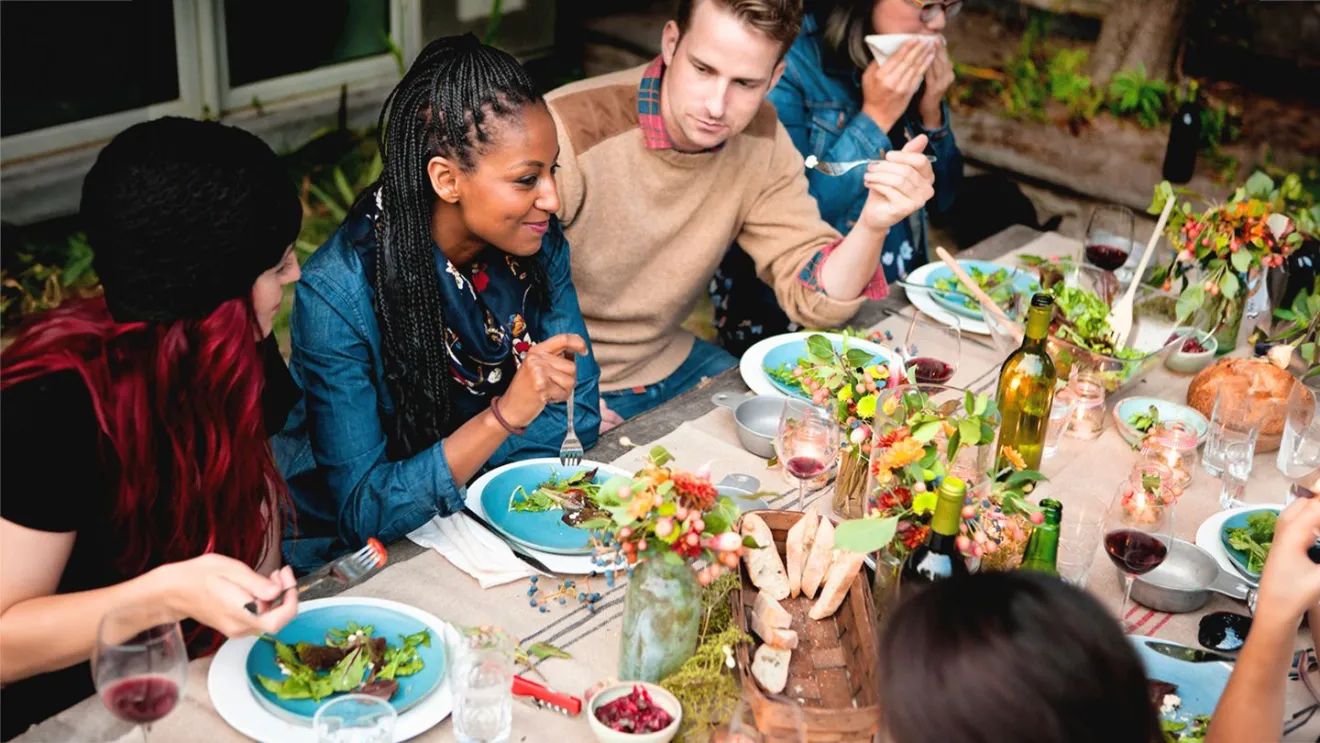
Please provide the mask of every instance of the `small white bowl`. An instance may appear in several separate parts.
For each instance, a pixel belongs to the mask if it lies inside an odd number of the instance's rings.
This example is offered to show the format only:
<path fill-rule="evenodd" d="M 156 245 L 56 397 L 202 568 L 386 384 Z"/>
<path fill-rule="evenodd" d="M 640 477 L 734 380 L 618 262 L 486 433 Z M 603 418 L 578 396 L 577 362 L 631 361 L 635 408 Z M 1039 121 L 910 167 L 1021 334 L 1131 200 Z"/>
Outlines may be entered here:
<path fill-rule="evenodd" d="M 589 724 L 597 740 L 603 743 L 668 743 L 674 739 L 682 722 L 682 709 L 680 701 L 668 691 L 656 684 L 640 681 L 626 681 L 606 688 L 595 694 L 587 705 L 587 713 Z M 654 703 L 669 713 L 673 719 L 670 725 L 660 731 L 642 734 L 638 734 L 616 731 L 608 727 L 597 718 L 596 711 L 599 706 L 631 693 L 635 685 L 645 688 Z"/>
<path fill-rule="evenodd" d="M 910 39 L 916 39 L 931 44 L 943 43 L 943 36 L 928 34 L 884 34 L 882 35 L 868 35 L 863 38 L 872 53 L 878 64 L 884 64 L 887 59 L 898 51 L 900 47 Z"/>
<path fill-rule="evenodd" d="M 1184 352 L 1181 346 L 1166 357 L 1165 366 L 1172 371 L 1184 374 L 1196 374 L 1208 366 L 1214 361 L 1217 350 L 1217 341 L 1211 334 L 1200 330 L 1193 330 L 1192 333 L 1206 350 L 1199 353 Z"/>

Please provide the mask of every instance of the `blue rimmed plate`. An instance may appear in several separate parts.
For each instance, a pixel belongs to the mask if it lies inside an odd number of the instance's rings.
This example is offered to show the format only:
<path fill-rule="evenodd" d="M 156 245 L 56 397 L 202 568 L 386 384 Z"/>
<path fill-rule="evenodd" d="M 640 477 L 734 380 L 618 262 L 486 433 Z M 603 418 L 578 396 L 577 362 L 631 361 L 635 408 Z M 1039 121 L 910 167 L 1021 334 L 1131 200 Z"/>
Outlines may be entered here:
<path fill-rule="evenodd" d="M 384 637 L 392 647 L 402 642 L 401 637 L 425 630 L 431 632 L 431 645 L 417 648 L 424 665 L 418 673 L 398 679 L 400 686 L 389 702 L 400 714 L 424 701 L 444 680 L 446 669 L 445 638 L 425 622 L 387 607 L 367 605 L 336 605 L 302 611 L 274 637 L 290 646 L 300 642 L 324 645 L 329 629 L 343 630 L 350 622 L 374 627 L 372 637 Z M 277 662 L 274 643 L 259 639 L 248 652 L 245 665 L 249 687 L 260 703 L 275 715 L 298 723 L 310 725 L 317 709 L 334 697 L 327 697 L 318 702 L 310 699 L 283 700 L 256 681 L 258 675 L 277 680 L 285 678 Z"/>
<path fill-rule="evenodd" d="M 1026 272 L 986 261 L 959 258 L 958 263 L 968 274 L 975 277 L 977 271 L 988 276 L 1002 270 L 1006 273 L 1006 280 L 1012 281 L 1012 291 L 1016 294 L 1031 294 L 1039 291 L 1040 285 L 1035 277 Z M 985 319 L 979 303 L 973 298 L 937 291 L 931 291 L 930 295 L 935 302 L 958 315 L 978 320 Z M 945 281 L 964 294 L 971 295 L 961 284 L 951 269 L 942 263 L 933 264 L 933 267 L 924 278 L 923 283 L 934 288 L 938 282 Z"/>
<path fill-rule="evenodd" d="M 1271 506 L 1256 508 L 1251 508 L 1233 513 L 1225 519 L 1219 531 L 1219 537 L 1222 545 L 1230 561 L 1241 574 L 1255 580 L 1259 580 L 1261 574 L 1257 571 L 1248 570 L 1249 558 L 1244 551 L 1234 548 L 1229 541 L 1228 530 L 1247 527 L 1247 520 L 1250 515 L 1262 511 L 1273 511 L 1276 515 L 1282 512 L 1280 508 Z"/>
<path fill-rule="evenodd" d="M 1164 681 L 1177 687 L 1173 693 L 1182 701 L 1175 712 L 1162 714 L 1163 718 L 1178 722 L 1190 722 L 1195 716 L 1212 715 L 1232 672 L 1232 664 L 1222 661 L 1194 662 L 1164 654 L 1152 648 L 1148 643 L 1159 643 L 1165 646 L 1187 647 L 1153 638 L 1129 634 L 1129 639 L 1141 660 L 1148 679 Z M 1186 648 L 1192 652 L 1196 648 Z"/>
<path fill-rule="evenodd" d="M 602 484 L 614 476 L 630 477 L 630 473 L 603 464 L 587 461 L 577 466 L 564 466 L 554 458 L 541 458 L 508 464 L 491 472 L 488 479 L 484 477 L 480 497 L 481 506 L 487 521 L 508 540 L 523 546 L 551 554 L 566 555 L 590 555 L 593 551 L 587 531 L 567 525 L 562 521 L 563 511 L 558 509 L 540 512 L 522 512 L 511 510 L 510 501 L 519 485 L 529 494 L 553 476 L 562 480 L 584 471 L 597 470 L 595 483 Z"/>
<path fill-rule="evenodd" d="M 808 336 L 819 335 L 826 337 L 837 352 L 843 349 L 859 349 L 871 355 L 866 365 L 877 364 L 883 366 L 887 365 L 889 356 L 882 346 L 863 339 L 847 337 L 838 334 L 826 333 L 809 333 L 802 337 L 785 337 L 783 342 L 771 346 L 765 350 L 761 363 L 761 370 L 766 381 L 777 393 L 803 400 L 810 401 L 811 397 L 797 387 L 785 384 L 774 377 L 770 372 L 796 366 L 800 360 L 808 355 Z"/>

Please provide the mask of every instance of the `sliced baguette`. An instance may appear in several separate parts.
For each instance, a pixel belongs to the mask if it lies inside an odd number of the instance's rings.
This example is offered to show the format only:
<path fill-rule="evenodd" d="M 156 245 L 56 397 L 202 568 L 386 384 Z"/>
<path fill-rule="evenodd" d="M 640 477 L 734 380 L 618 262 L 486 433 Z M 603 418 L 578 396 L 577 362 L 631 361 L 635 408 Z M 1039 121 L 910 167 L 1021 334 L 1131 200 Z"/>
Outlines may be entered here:
<path fill-rule="evenodd" d="M 792 622 L 792 616 L 779 602 L 764 593 L 758 592 L 753 608 L 753 616 L 761 616 L 769 627 L 788 629 Z"/>
<path fill-rule="evenodd" d="M 764 520 L 754 514 L 748 514 L 743 517 L 742 530 L 743 536 L 752 536 L 760 547 L 745 551 L 744 558 L 750 579 L 755 586 L 771 598 L 778 600 L 786 599 L 789 594 L 789 584 L 785 569 L 774 542 L 772 532 Z"/>
<path fill-rule="evenodd" d="M 832 561 L 832 554 L 834 546 L 834 527 L 828 518 L 822 518 L 804 568 L 801 586 L 802 594 L 809 598 L 814 598 L 821 583 Z"/>
<path fill-rule="evenodd" d="M 769 625 L 763 616 L 753 613 L 751 621 L 751 630 L 762 639 L 765 644 L 773 647 L 790 650 L 796 649 L 799 640 L 798 635 L 795 631 L 785 628 L 777 628 Z"/>
<path fill-rule="evenodd" d="M 797 597 L 801 592 L 801 584 L 803 572 L 808 554 L 814 541 L 821 517 L 809 509 L 788 532 L 786 542 L 787 570 L 791 597 Z"/>
<path fill-rule="evenodd" d="M 780 694 L 786 686 L 791 655 L 791 650 L 776 648 L 767 645 L 761 645 L 755 652 L 751 667 L 751 671 L 758 684 L 770 694 Z"/>
<path fill-rule="evenodd" d="M 863 555 L 849 551 L 837 550 L 830 567 L 820 596 L 807 615 L 813 620 L 819 620 L 831 616 L 836 612 L 846 596 L 852 584 L 854 576 L 859 572 L 863 562 Z"/>

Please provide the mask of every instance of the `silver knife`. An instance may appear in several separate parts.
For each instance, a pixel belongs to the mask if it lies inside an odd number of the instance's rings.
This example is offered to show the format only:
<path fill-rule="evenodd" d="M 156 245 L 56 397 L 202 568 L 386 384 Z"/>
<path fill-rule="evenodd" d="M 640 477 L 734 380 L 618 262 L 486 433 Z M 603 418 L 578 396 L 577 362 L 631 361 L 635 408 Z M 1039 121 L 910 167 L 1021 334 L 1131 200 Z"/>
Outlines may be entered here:
<path fill-rule="evenodd" d="M 535 557 L 527 554 L 511 543 L 491 525 L 472 511 L 469 507 L 465 506 L 461 512 L 491 533 L 498 537 L 507 544 L 514 555 L 533 568 L 547 575 L 553 575 L 554 571 L 550 570 L 545 564 Z"/>
<path fill-rule="evenodd" d="M 1187 662 L 1195 663 L 1218 662 L 1234 663 L 1236 659 L 1231 656 L 1207 650 L 1151 639 L 1147 639 L 1142 642 L 1150 649 L 1167 657 Z"/>

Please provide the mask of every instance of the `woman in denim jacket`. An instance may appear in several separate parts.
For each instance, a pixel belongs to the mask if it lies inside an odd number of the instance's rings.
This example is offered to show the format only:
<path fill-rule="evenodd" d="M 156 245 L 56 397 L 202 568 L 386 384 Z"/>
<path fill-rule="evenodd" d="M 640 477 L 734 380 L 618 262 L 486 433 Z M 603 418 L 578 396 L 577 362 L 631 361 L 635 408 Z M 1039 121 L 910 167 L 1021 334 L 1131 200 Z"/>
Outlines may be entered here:
<path fill-rule="evenodd" d="M 296 524 L 286 533 L 285 552 L 290 563 L 303 572 L 374 537 L 386 542 L 398 539 L 437 516 L 448 516 L 464 508 L 464 484 L 487 466 L 556 453 L 566 431 L 566 396 L 576 394 L 578 432 L 585 446 L 593 445 L 599 428 L 598 374 L 571 279 L 568 246 L 555 217 L 559 202 L 553 175 L 558 149 L 555 124 L 524 69 L 511 57 L 468 36 L 439 39 L 425 49 L 387 101 L 380 123 L 383 172 L 334 235 L 306 263 L 292 318 L 292 368 L 305 390 L 305 406 L 296 411 L 276 450 L 297 506 Z"/>
<path fill-rule="evenodd" d="M 943 213 L 952 206 L 962 177 L 963 161 L 951 131 L 944 96 L 953 79 L 953 66 L 939 32 L 961 6 L 961 0 L 808 0 L 801 33 L 785 56 L 786 71 L 768 97 L 800 152 L 826 163 L 882 159 L 885 152 L 901 148 L 907 140 L 923 132 L 930 137 L 928 153 L 936 157 L 934 209 Z M 778 306 L 773 291 L 757 279 L 751 259 L 734 245 L 711 284 L 717 330 L 726 349 L 738 356 L 759 339 L 795 329 Z M 866 199 L 865 168 L 857 168 L 837 178 L 812 170 L 806 170 L 810 193 L 816 198 L 822 217 L 845 235 L 852 228 Z M 881 258 L 887 280 L 897 281 L 927 261 L 926 214 L 923 208 L 888 232 Z M 935 44 L 910 40 L 882 65 L 876 63 L 863 38 L 868 34 L 907 34 L 936 35 Z"/>

